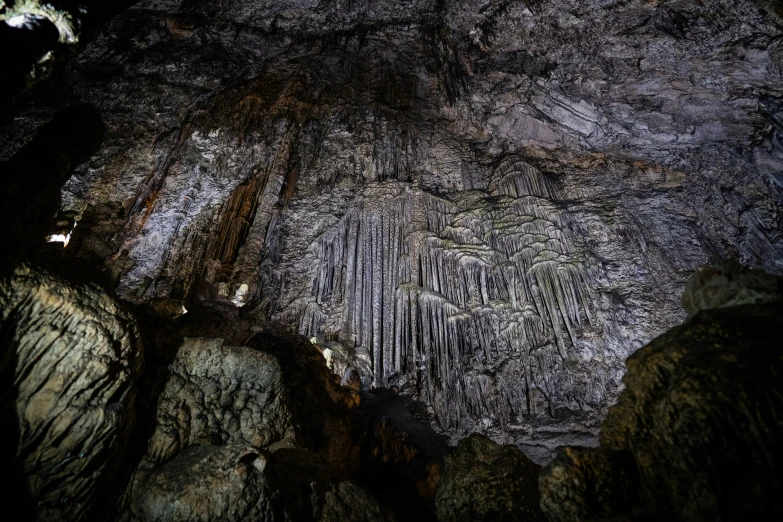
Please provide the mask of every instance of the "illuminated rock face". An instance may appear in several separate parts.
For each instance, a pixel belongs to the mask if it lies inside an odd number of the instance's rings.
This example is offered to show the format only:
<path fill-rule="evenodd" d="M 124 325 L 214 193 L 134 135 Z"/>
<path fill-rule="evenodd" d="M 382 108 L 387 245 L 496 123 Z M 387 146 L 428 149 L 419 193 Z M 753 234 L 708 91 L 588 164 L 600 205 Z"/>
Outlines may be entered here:
<path fill-rule="evenodd" d="M 139 332 L 133 315 L 95 284 L 74 284 L 47 272 L 20 265 L 12 276 L 0 283 L 0 320 L 4 333 L 1 346 L 3 356 L 0 372 L 4 377 L 0 406 L 6 443 L 2 454 L 9 490 L 15 498 L 8 510 L 10 519 L 24 520 L 27 512 L 37 512 L 39 520 L 80 521 L 89 517 L 94 506 L 102 502 L 102 497 L 111 494 L 110 485 L 117 475 L 132 435 L 136 417 L 135 404 L 137 387 L 143 359 Z"/>
<path fill-rule="evenodd" d="M 216 294 L 329 345 L 343 366 L 351 359 L 367 385 L 398 385 L 429 403 L 442 430 L 485 431 L 495 439 L 524 445 L 545 461 L 558 444 L 588 441 L 620 389 L 626 356 L 686 317 L 679 301 L 690 273 L 707 262 L 729 257 L 776 274 L 783 270 L 781 219 L 783 157 L 780 26 L 751 0 L 700 2 L 589 2 L 359 1 L 143 1 L 121 15 L 53 82 L 32 93 L 33 107 L 0 132 L 0 156 L 6 158 L 58 106 L 86 100 L 99 106 L 110 131 L 104 148 L 64 186 L 62 211 L 49 234 L 71 234 L 68 246 L 50 248 L 52 255 L 80 258 L 111 277 L 120 297 L 174 311 L 205 280 Z"/>
<path fill-rule="evenodd" d="M 469 191 L 452 198 L 438 197 L 401 183 L 380 183 L 366 187 L 352 210 L 333 228 L 312 245 L 317 261 L 312 272 L 312 297 L 301 302 L 300 333 L 310 336 L 321 334 L 352 344 L 369 355 L 373 380 L 379 385 L 405 385 L 419 377 L 418 387 L 433 401 L 442 427 L 458 427 L 463 418 L 492 417 L 506 427 L 518 413 L 535 413 L 534 390 L 553 397 L 560 394 L 552 367 L 561 364 L 586 328 L 603 335 L 603 318 L 597 310 L 594 276 L 596 262 L 576 245 L 574 229 L 565 210 L 559 207 L 550 179 L 515 157 L 498 166 L 489 191 Z M 582 394 L 584 403 L 600 403 L 605 384 L 601 374 L 589 375 L 594 395 Z M 515 371 L 491 375 L 510 361 Z"/>

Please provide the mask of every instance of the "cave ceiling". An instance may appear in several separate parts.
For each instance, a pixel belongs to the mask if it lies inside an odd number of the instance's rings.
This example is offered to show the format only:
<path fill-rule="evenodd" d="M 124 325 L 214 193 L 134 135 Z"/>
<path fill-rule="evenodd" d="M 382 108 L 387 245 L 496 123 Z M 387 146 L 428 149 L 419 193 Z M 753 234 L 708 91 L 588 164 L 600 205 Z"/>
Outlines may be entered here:
<path fill-rule="evenodd" d="M 175 309 L 206 280 L 220 296 L 333 348 L 349 350 L 367 383 L 398 386 L 427 400 L 443 430 L 497 429 L 523 442 L 530 433 L 520 427 L 525 416 L 572 412 L 590 433 L 619 392 L 625 357 L 685 317 L 679 301 L 686 281 L 696 267 L 728 257 L 774 273 L 783 272 L 782 204 L 783 200 L 783 33 L 775 2 L 616 0 L 393 1 L 389 0 L 147 1 L 122 12 L 77 56 L 19 99 L 16 118 L 0 130 L 0 154 L 7 158 L 57 109 L 82 101 L 98 106 L 110 131 L 102 149 L 66 183 L 54 233 L 70 239 L 59 255 L 80 258 L 110 276 L 121 298 Z"/>

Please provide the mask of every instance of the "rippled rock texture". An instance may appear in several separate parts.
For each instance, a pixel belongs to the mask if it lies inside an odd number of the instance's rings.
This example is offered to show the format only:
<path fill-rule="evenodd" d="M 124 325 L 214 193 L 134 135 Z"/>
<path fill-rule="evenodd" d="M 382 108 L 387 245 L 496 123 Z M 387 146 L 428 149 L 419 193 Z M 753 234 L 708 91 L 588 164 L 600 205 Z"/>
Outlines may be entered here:
<path fill-rule="evenodd" d="M 17 453 L 3 469 L 7 491 L 16 496 L 5 501 L 7 515 L 16 521 L 36 511 L 39 520 L 83 521 L 110 487 L 126 451 L 136 418 L 136 384 L 142 365 L 140 337 L 134 317 L 97 285 L 78 285 L 46 272 L 20 264 L 11 278 L 0 283 L 0 324 L 2 328 L 2 381 L 3 457 L 9 451 Z"/>
<path fill-rule="evenodd" d="M 594 441 L 603 415 L 620 391 L 625 357 L 685 317 L 678 303 L 689 273 L 706 262 L 729 257 L 774 273 L 781 273 L 781 127 L 782 35 L 774 4 L 746 0 L 610 1 L 343 1 L 145 0 L 120 15 L 53 81 L 24 98 L 17 120 L 0 132 L 0 156 L 7 157 L 59 106 L 82 100 L 98 105 L 110 130 L 105 147 L 67 183 L 54 233 L 70 239 L 62 255 L 81 259 L 105 271 L 128 301 L 165 304 L 173 311 L 205 280 L 220 298 L 241 304 L 350 356 L 367 385 L 398 386 L 429 404 L 437 427 L 456 436 L 476 431 L 521 444 L 543 461 L 562 443 Z"/>

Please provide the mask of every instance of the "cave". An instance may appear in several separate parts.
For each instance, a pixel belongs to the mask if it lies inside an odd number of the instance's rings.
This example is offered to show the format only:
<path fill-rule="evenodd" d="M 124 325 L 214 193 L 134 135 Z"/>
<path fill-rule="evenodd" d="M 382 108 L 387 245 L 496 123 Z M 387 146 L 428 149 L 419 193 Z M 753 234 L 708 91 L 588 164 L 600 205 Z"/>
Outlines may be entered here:
<path fill-rule="evenodd" d="M 0 0 L 0 405 L 3 520 L 87 522 L 666 521 L 783 520 L 783 344 L 777 326 L 783 322 L 783 1 L 761 0 Z"/>

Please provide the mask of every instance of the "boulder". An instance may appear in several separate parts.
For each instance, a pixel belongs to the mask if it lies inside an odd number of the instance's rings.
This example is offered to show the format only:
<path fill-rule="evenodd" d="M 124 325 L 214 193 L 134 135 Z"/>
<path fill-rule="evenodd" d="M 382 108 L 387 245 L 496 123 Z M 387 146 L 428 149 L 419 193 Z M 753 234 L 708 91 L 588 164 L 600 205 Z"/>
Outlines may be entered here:
<path fill-rule="evenodd" d="M 4 466 L 11 502 L 5 503 L 14 519 L 13 509 L 28 510 L 15 518 L 31 517 L 33 505 L 39 520 L 79 521 L 85 519 L 110 485 L 127 446 L 135 421 L 135 384 L 142 368 L 142 353 L 138 328 L 132 315 L 96 285 L 73 284 L 48 272 L 20 264 L 11 278 L 0 284 L 1 373 L 3 377 L 0 400 L 4 434 L 3 453 L 16 451 L 7 459 L 13 461 Z"/>
<path fill-rule="evenodd" d="M 497 444 L 483 435 L 475 434 L 460 441 L 455 451 L 445 457 L 445 470 L 438 486 L 435 501 L 438 521 L 488 522 L 493 521 L 544 521 L 543 515 L 539 507 L 538 477 L 541 467 L 529 459 L 515 446 Z"/>
<path fill-rule="evenodd" d="M 275 356 L 249 348 L 224 346 L 222 339 L 200 339 L 185 339 L 169 368 L 171 375 L 158 401 L 157 425 L 149 444 L 148 457 L 152 464 L 164 462 L 183 449 L 198 444 L 207 445 L 244 444 L 260 448 L 274 449 L 294 445 L 295 433 L 280 366 Z"/>
<path fill-rule="evenodd" d="M 770 520 L 783 518 L 783 509 L 777 496 L 783 489 L 783 385 L 780 377 L 783 373 L 783 360 L 778 328 L 783 320 L 783 304 L 774 303 L 720 308 L 700 312 L 681 326 L 671 330 L 628 358 L 624 382 L 627 388 L 610 410 L 601 432 L 601 445 L 609 449 L 629 452 L 634 456 L 640 475 L 640 500 L 645 511 L 670 520 Z"/>
<path fill-rule="evenodd" d="M 141 522 L 220 522 L 225 521 L 272 522 L 293 520 L 307 522 L 391 522 L 394 518 L 386 512 L 362 489 L 353 482 L 341 480 L 331 473 L 325 463 L 306 450 L 282 450 L 271 453 L 241 443 L 223 446 L 194 446 L 180 453 L 173 459 L 154 471 L 141 488 L 132 507 L 132 519 Z"/>
<path fill-rule="evenodd" d="M 251 475 L 238 478 L 232 474 L 245 452 L 264 455 L 294 448 L 306 449 L 312 463 L 304 467 L 317 474 L 329 469 L 329 483 L 338 484 L 350 476 L 359 465 L 359 446 L 354 416 L 355 394 L 341 387 L 336 377 L 327 369 L 321 352 L 303 337 L 290 334 L 274 326 L 255 323 L 250 319 L 238 320 L 229 308 L 221 308 L 227 321 L 223 331 L 231 341 L 245 339 L 248 346 L 230 346 L 221 338 L 185 338 L 168 365 L 168 377 L 158 398 L 153 421 L 155 427 L 121 504 L 121 512 L 130 509 L 139 520 L 156 520 L 170 516 L 172 520 L 201 520 L 194 513 L 201 513 L 210 520 L 266 519 L 269 507 L 246 504 L 243 492 L 257 487 Z M 201 333 L 220 334 L 218 323 L 193 321 L 201 313 L 209 313 L 212 308 L 201 308 L 185 322 L 184 332 L 189 335 L 195 329 Z M 184 491 L 210 491 L 216 488 L 226 494 L 204 506 L 200 492 L 177 497 L 177 512 L 169 515 L 162 506 Z M 338 501 L 334 506 L 338 513 L 341 509 Z M 182 468 L 192 470 L 179 475 Z M 184 481 L 183 486 L 168 486 Z"/>
<path fill-rule="evenodd" d="M 638 476 L 634 459 L 629 453 L 612 451 L 601 448 L 566 447 L 559 454 L 542 472 L 539 478 L 542 508 L 551 522 L 564 522 L 607 518 L 616 514 L 629 512 L 636 503 L 638 491 Z"/>
<path fill-rule="evenodd" d="M 694 316 L 649 343 L 626 360 L 627 372 L 623 380 L 626 387 L 602 424 L 599 449 L 567 448 L 543 471 L 540 482 L 543 509 L 551 521 L 614 519 L 693 521 L 783 520 L 783 510 L 778 498 L 783 486 L 783 360 L 778 328 L 783 320 L 780 278 L 728 262 L 701 270 L 692 279 L 683 301 Z"/>
<path fill-rule="evenodd" d="M 358 395 L 355 391 L 341 386 L 339 378 L 328 369 L 323 352 L 305 337 L 290 332 L 280 325 L 265 321 L 249 307 L 239 308 L 227 301 L 205 301 L 177 320 L 185 336 L 224 339 L 226 345 L 243 346 L 273 357 L 277 361 L 281 382 L 286 391 L 281 398 L 287 406 L 297 445 L 325 455 L 325 459 L 347 476 L 353 473 L 359 465 L 359 447 L 353 413 L 358 403 Z"/>

